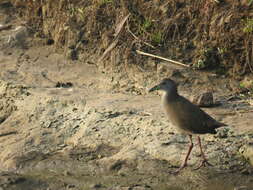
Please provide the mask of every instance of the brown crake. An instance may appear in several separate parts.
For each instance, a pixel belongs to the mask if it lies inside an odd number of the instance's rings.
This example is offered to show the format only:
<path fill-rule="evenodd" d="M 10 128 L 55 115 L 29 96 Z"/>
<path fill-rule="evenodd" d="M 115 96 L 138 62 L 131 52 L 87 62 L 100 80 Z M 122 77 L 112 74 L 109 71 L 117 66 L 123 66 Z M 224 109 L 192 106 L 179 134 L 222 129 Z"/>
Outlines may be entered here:
<path fill-rule="evenodd" d="M 179 95 L 177 91 L 177 85 L 172 79 L 167 78 L 162 80 L 159 84 L 150 89 L 149 92 L 157 90 L 161 90 L 165 92 L 162 97 L 162 103 L 165 110 L 166 114 L 171 122 L 176 128 L 180 133 L 184 134 L 189 136 L 190 143 L 188 151 L 183 163 L 180 167 L 176 172 L 177 173 L 182 169 L 187 166 L 187 161 L 193 147 L 192 139 L 192 135 L 196 134 L 201 153 L 203 159 L 199 166 L 196 169 L 206 165 L 210 165 L 207 160 L 203 152 L 201 144 L 201 140 L 198 134 L 206 134 L 208 133 L 213 134 L 217 134 L 215 129 L 227 125 L 217 121 L 197 106 L 182 96 Z"/>

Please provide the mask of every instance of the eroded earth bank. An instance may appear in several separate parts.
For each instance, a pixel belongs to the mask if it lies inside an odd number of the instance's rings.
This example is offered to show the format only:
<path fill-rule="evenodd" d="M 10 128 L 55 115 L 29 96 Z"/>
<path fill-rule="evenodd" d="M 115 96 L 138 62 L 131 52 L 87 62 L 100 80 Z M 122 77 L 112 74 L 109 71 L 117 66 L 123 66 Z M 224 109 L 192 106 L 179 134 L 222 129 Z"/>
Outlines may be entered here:
<path fill-rule="evenodd" d="M 0 55 L 0 190 L 22 190 L 27 189 L 56 190 L 61 189 L 84 190 L 94 189 L 109 190 L 177 190 L 199 189 L 208 190 L 253 190 L 253 125 L 252 100 L 248 94 L 240 95 L 236 90 L 238 85 L 236 80 L 209 72 L 200 72 L 171 65 L 159 64 L 156 69 L 139 70 L 129 69 L 128 77 L 124 77 L 124 73 L 111 73 L 103 71 L 95 64 L 67 59 L 61 54 L 55 52 L 55 47 L 41 39 L 30 35 L 26 27 L 14 29 L 22 24 L 19 19 L 12 18 L 8 22 L 13 28 L 0 31 L 1 50 Z M 171 77 L 180 83 L 179 89 L 180 93 L 188 98 L 195 94 L 200 94 L 207 90 L 214 92 L 215 98 L 220 104 L 214 107 L 203 109 L 219 120 L 229 125 L 220 129 L 216 135 L 202 135 L 204 150 L 214 167 L 205 167 L 199 170 L 193 170 L 200 160 L 199 149 L 195 148 L 189 162 L 189 167 L 177 175 L 170 174 L 180 165 L 183 155 L 187 152 L 188 138 L 178 134 L 165 116 L 160 105 L 160 98 L 158 94 L 148 94 L 147 89 L 164 77 Z M 10 19 L 6 15 L 5 8 L 1 6 L 0 19 Z M 16 31 L 21 32 L 21 38 L 25 40 L 26 46 L 22 46 Z M 156 65 L 154 60 L 149 60 L 150 67 Z"/>

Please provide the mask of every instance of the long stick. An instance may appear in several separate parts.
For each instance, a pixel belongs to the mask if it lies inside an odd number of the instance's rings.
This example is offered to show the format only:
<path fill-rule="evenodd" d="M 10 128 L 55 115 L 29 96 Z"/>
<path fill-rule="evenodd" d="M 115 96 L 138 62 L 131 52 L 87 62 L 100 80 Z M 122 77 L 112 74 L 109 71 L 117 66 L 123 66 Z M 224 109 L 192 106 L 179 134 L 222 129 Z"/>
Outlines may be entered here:
<path fill-rule="evenodd" d="M 131 14 L 129 13 L 118 25 L 115 30 L 115 33 L 114 35 L 116 38 L 122 29 L 125 23 L 128 19 Z"/>
<path fill-rule="evenodd" d="M 177 61 L 176 61 L 169 59 L 163 57 L 148 53 L 142 52 L 144 51 L 136 50 L 137 53 L 143 55 L 156 58 L 166 61 L 173 63 L 177 65 L 179 65 L 185 67 L 190 68 L 190 66 Z"/>
<path fill-rule="evenodd" d="M 8 30 L 9 29 L 13 26 L 11 25 L 0 25 L 0 31 L 4 30 Z"/>
<path fill-rule="evenodd" d="M 98 60 L 98 62 L 101 62 L 107 54 L 115 48 L 119 40 L 118 41 L 118 36 L 117 38 L 113 40 L 113 41 L 107 48 L 102 55 Z"/>
<path fill-rule="evenodd" d="M 104 52 L 102 56 L 98 59 L 98 62 L 101 62 L 109 52 L 113 50 L 116 46 L 119 40 L 119 35 L 123 27 L 130 15 L 129 13 L 118 25 L 116 28 L 114 36 L 115 37 L 111 44 L 110 44 Z"/>

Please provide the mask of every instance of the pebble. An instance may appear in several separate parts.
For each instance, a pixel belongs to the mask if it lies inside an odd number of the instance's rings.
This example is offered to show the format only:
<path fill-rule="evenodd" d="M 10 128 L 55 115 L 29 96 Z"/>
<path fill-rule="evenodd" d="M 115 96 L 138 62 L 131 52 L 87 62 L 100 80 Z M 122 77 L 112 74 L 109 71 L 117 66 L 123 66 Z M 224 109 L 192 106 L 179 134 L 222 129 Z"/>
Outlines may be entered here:
<path fill-rule="evenodd" d="M 70 176 L 71 174 L 69 171 L 65 170 L 64 172 L 64 176 Z"/>

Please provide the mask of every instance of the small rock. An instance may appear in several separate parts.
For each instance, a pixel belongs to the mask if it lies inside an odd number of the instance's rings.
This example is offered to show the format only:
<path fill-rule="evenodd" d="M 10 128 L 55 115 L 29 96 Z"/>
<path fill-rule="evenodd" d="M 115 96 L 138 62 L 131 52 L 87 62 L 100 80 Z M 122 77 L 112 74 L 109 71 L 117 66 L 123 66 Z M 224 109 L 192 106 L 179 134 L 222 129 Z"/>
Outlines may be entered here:
<path fill-rule="evenodd" d="M 62 82 L 57 82 L 55 86 L 57 88 L 69 88 L 73 87 L 73 84 L 70 82 L 64 82 L 66 83 Z"/>
<path fill-rule="evenodd" d="M 213 94 L 212 92 L 207 92 L 203 93 L 199 95 L 195 95 L 191 98 L 193 103 L 201 107 L 209 107 L 214 105 L 214 101 Z"/>
<path fill-rule="evenodd" d="M 63 176 L 70 176 L 71 174 L 69 171 L 65 170 L 63 174 L 65 175 Z"/>

